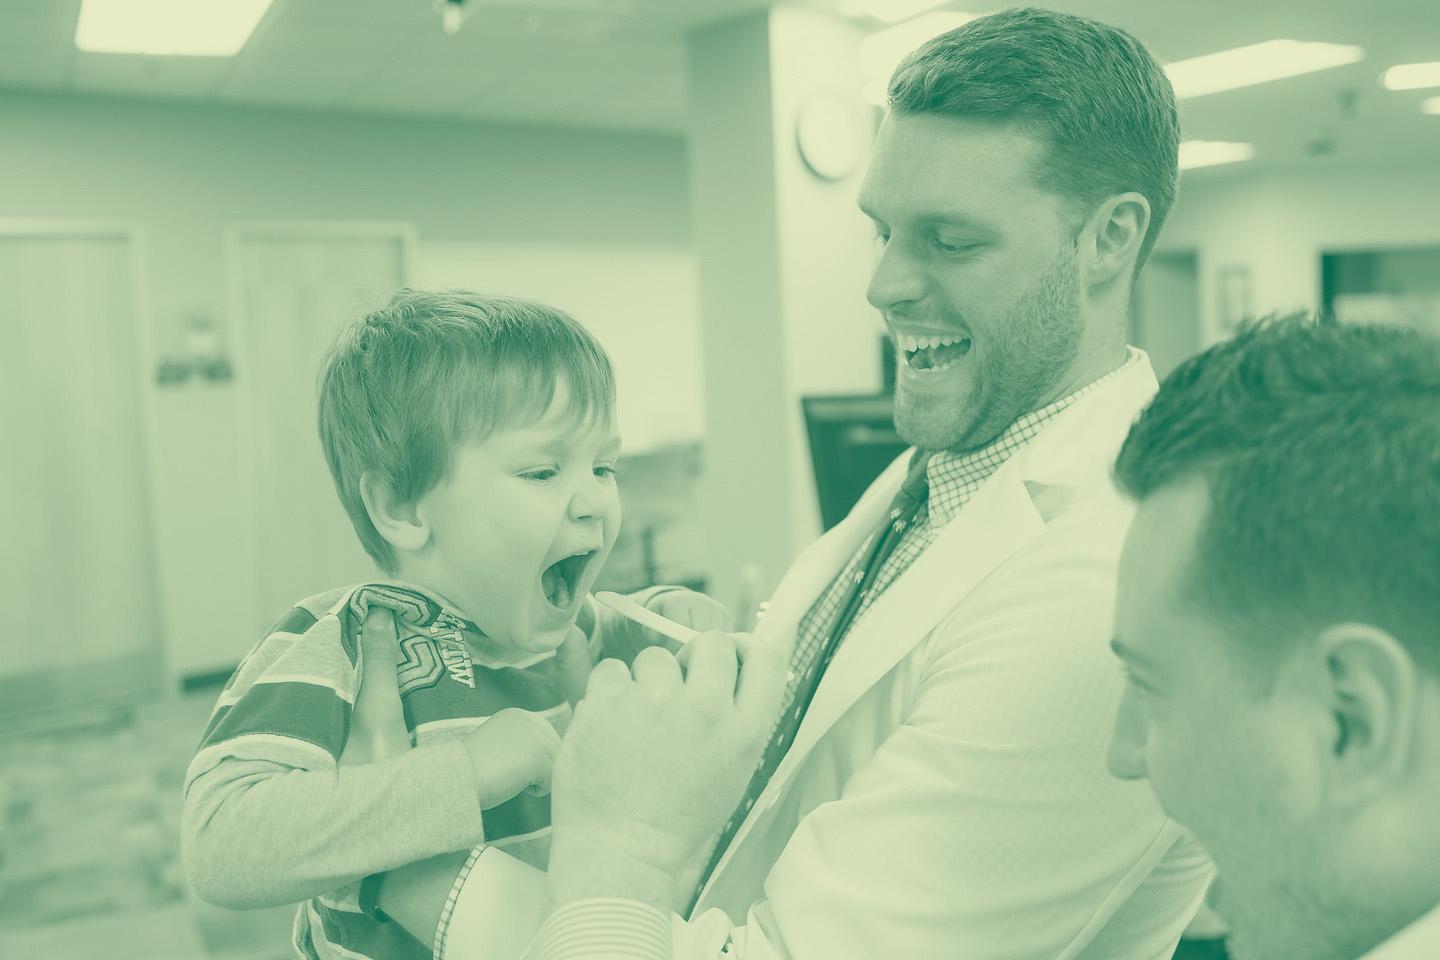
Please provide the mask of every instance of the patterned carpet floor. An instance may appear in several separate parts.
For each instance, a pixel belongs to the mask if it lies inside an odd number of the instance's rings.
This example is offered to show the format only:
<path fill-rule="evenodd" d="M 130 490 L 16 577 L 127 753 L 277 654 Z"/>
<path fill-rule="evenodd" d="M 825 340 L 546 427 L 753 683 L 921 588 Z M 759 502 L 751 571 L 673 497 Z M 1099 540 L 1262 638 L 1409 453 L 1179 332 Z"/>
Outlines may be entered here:
<path fill-rule="evenodd" d="M 46 960 L 278 960 L 292 955 L 287 943 L 291 908 L 237 913 L 199 903 L 186 887 L 177 849 L 183 771 L 215 699 L 215 689 L 139 707 L 74 712 L 0 734 L 0 956 Z"/>

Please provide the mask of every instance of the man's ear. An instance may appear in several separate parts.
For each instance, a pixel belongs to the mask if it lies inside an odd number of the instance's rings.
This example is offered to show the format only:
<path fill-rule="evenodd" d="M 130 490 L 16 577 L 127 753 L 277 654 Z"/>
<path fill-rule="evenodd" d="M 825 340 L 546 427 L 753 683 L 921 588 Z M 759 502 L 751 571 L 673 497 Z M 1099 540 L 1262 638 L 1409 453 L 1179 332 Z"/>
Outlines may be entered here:
<path fill-rule="evenodd" d="M 1147 199 L 1139 193 L 1129 192 L 1110 197 L 1095 211 L 1081 238 L 1088 242 L 1093 236 L 1093 248 L 1085 252 L 1090 254 L 1086 276 L 1081 279 L 1088 286 L 1102 285 L 1118 278 L 1128 281 L 1132 273 L 1147 231 L 1150 218 L 1150 207 Z"/>
<path fill-rule="evenodd" d="M 1376 797 L 1394 791 L 1398 783 L 1411 774 L 1419 706 L 1418 675 L 1411 653 L 1389 633 L 1367 624 L 1346 623 L 1328 627 L 1316 641 L 1316 652 L 1324 666 L 1319 680 L 1333 726 L 1325 735 L 1329 742 L 1325 765 L 1328 794 L 1337 810 L 1358 809 Z"/>
<path fill-rule="evenodd" d="M 402 500 L 396 496 L 392 487 L 385 479 L 372 472 L 365 472 L 360 479 L 360 493 L 372 523 L 383 538 L 399 551 L 416 552 L 429 543 L 431 532 L 416 503 Z"/>

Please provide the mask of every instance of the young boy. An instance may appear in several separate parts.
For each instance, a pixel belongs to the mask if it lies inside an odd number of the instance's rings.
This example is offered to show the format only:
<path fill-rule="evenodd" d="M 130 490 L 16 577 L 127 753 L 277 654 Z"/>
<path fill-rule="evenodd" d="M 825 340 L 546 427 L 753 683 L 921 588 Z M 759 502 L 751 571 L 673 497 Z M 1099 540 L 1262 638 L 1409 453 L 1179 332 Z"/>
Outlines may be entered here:
<path fill-rule="evenodd" d="M 326 362 L 320 383 L 319 432 L 336 489 L 366 550 L 391 579 L 333 591 L 298 603 L 244 661 L 222 694 L 186 777 L 182 847 L 191 882 L 202 898 L 235 909 L 299 902 L 294 945 L 304 958 L 422 958 L 431 952 L 372 908 L 379 875 L 389 869 L 484 843 L 543 868 L 548 848 L 549 800 L 544 791 L 559 738 L 598 651 L 598 630 L 588 591 L 615 542 L 621 518 L 613 468 L 619 451 L 611 365 L 602 348 L 580 325 L 558 310 L 519 300 L 402 290 L 389 304 L 346 329 Z M 713 600 L 679 601 L 671 590 L 656 608 L 702 627 L 716 625 Z M 636 645 L 635 631 L 613 618 L 603 629 L 619 647 Z"/>

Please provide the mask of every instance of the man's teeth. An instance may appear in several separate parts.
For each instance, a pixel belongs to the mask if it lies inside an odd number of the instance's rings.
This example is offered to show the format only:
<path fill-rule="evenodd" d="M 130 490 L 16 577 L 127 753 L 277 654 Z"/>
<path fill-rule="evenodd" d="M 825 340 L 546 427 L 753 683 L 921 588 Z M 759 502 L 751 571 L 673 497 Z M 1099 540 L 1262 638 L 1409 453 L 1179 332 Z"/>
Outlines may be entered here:
<path fill-rule="evenodd" d="M 906 352 L 913 352 L 922 349 L 958 344 L 968 341 L 969 337 L 963 335 L 918 337 L 901 334 L 896 335 L 897 344 Z"/>

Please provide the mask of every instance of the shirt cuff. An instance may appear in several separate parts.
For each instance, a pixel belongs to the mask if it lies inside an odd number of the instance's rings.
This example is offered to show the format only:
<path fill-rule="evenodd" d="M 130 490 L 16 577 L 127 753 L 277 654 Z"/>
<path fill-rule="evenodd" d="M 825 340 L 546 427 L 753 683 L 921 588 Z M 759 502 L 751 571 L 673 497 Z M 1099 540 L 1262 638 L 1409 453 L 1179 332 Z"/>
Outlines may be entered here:
<path fill-rule="evenodd" d="M 672 926 L 670 916 L 647 904 L 620 898 L 596 898 L 576 901 L 555 910 L 544 923 L 526 960 L 672 960 Z"/>
<path fill-rule="evenodd" d="M 463 887 L 477 860 L 487 847 L 483 843 L 472 849 L 452 885 L 438 922 L 433 941 L 433 960 L 444 960 L 447 936 L 456 903 Z"/>

